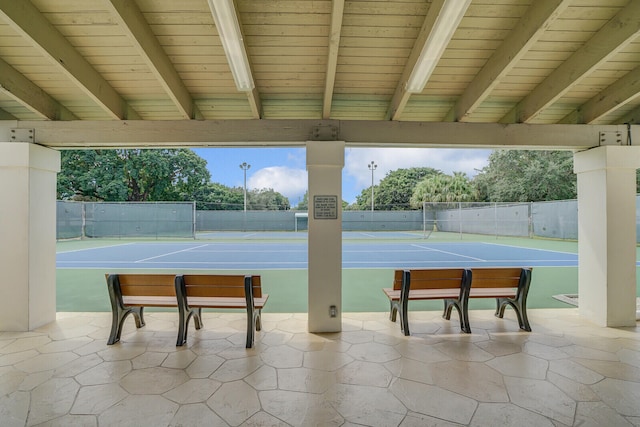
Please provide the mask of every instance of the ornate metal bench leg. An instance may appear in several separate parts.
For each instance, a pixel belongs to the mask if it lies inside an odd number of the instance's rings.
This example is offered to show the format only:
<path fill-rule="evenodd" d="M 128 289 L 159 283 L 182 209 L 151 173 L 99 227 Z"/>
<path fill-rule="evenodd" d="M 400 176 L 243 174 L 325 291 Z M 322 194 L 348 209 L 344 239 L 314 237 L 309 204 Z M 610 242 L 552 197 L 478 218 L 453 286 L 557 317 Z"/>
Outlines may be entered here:
<path fill-rule="evenodd" d="M 199 330 L 203 328 L 202 313 L 202 309 L 203 308 L 200 307 L 196 308 L 191 308 L 190 310 L 192 317 L 193 315 L 196 330 Z"/>
<path fill-rule="evenodd" d="M 245 276 L 244 286 L 245 292 L 245 299 L 247 310 L 247 321 L 246 344 L 246 348 L 252 348 L 254 344 L 255 333 L 256 327 L 256 311 L 254 306 L 253 289 L 252 279 L 251 276 Z"/>
<path fill-rule="evenodd" d="M 394 301 L 390 301 L 390 313 L 389 317 L 392 322 L 396 322 L 397 315 L 398 309 L 398 303 Z"/>
<path fill-rule="evenodd" d="M 119 309 L 115 308 L 117 309 L 112 310 L 112 325 L 109 338 L 107 344 L 112 345 L 120 341 L 121 334 L 124 322 L 127 316 L 131 311 L 127 309 Z"/>
<path fill-rule="evenodd" d="M 260 331 L 262 329 L 261 318 L 261 309 L 257 309 L 255 312 L 255 329 L 256 331 Z"/>
<path fill-rule="evenodd" d="M 447 320 L 450 320 L 452 310 L 456 301 L 449 299 L 445 299 L 444 302 L 444 308 L 443 315 L 442 317 Z"/>
<path fill-rule="evenodd" d="M 146 325 L 144 318 L 143 311 L 144 313 L 144 307 L 132 307 L 128 310 L 133 314 L 137 328 L 140 328 Z"/>
<path fill-rule="evenodd" d="M 190 318 L 193 314 L 192 311 L 179 310 L 179 324 L 177 341 L 176 346 L 183 346 L 187 341 L 188 326 Z"/>

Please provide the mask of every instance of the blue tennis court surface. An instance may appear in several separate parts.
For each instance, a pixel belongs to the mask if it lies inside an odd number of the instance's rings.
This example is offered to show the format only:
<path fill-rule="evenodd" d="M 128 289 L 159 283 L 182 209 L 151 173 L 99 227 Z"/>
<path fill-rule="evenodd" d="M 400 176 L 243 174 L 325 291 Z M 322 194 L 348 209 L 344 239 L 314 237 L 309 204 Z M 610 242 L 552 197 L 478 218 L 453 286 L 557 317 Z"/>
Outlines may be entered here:
<path fill-rule="evenodd" d="M 266 242 L 196 242 L 168 243 L 140 242 L 63 252 L 57 253 L 57 268 L 145 269 L 221 269 L 228 270 L 243 269 L 307 269 L 307 241 L 278 243 Z M 491 243 L 471 242 L 447 243 L 425 243 L 343 243 L 343 268 L 418 268 L 441 267 L 542 266 L 577 267 L 577 254 Z"/>

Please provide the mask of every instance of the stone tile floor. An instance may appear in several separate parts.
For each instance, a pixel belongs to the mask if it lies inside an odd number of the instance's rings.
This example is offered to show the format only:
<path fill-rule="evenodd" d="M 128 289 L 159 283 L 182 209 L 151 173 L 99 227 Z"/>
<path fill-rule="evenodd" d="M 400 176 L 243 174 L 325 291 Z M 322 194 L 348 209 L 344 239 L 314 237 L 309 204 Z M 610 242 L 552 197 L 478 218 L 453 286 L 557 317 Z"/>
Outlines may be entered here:
<path fill-rule="evenodd" d="M 410 312 L 411 337 L 405 337 L 385 313 L 344 313 L 342 333 L 308 334 L 306 314 L 263 314 L 263 331 L 258 332 L 255 349 L 244 349 L 245 316 L 240 313 L 204 313 L 204 328 L 196 333 L 192 323 L 186 347 L 176 347 L 176 313 L 146 313 L 147 326 L 136 331 L 132 317 L 128 319 L 121 343 L 107 347 L 111 313 L 58 313 L 58 321 L 28 333 L 0 332 L 0 426 L 12 426 L 460 426 L 640 426 L 640 328 L 598 328 L 579 316 L 576 308 L 529 310 L 533 333 L 519 331 L 513 312 L 508 309 L 504 319 L 494 319 L 492 311 L 470 311 L 473 334 L 460 334 L 458 319 L 446 322 L 438 312 Z"/>

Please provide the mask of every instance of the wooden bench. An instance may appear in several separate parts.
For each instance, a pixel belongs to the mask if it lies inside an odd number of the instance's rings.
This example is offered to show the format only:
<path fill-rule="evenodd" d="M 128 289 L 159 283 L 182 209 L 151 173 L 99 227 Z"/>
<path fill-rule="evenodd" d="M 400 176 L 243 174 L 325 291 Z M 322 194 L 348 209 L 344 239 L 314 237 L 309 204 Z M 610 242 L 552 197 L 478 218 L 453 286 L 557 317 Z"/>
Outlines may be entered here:
<path fill-rule="evenodd" d="M 459 314 L 461 329 L 465 332 L 470 332 L 466 308 L 471 281 L 470 270 L 462 268 L 457 269 L 449 268 L 443 269 L 427 269 L 395 270 L 394 275 L 393 288 L 384 288 L 383 291 L 390 300 L 390 320 L 396 322 L 396 313 L 400 314 L 401 329 L 406 336 L 410 335 L 408 317 L 408 300 L 429 300 L 440 299 L 444 300 L 444 318 L 450 319 L 451 311 L 455 307 Z"/>
<path fill-rule="evenodd" d="M 177 346 L 186 344 L 189 320 L 193 317 L 196 329 L 201 329 L 203 325 L 201 314 L 201 308 L 231 308 L 246 309 L 247 313 L 246 349 L 254 346 L 255 331 L 261 330 L 261 311 L 269 296 L 262 293 L 260 276 L 222 275 L 177 275 L 175 281 L 179 315 L 179 328 Z"/>
<path fill-rule="evenodd" d="M 531 331 L 526 310 L 526 302 L 531 280 L 532 268 L 497 267 L 491 268 L 458 269 L 458 268 L 395 270 L 393 288 L 383 288 L 384 292 L 390 300 L 390 320 L 395 322 L 397 313 L 400 313 L 401 329 L 406 336 L 410 335 L 408 321 L 408 301 L 413 300 L 427 300 L 440 299 L 444 300 L 444 310 L 443 317 L 449 321 L 453 307 L 458 311 L 462 332 L 471 333 L 469 317 L 469 298 L 495 298 L 497 307 L 495 314 L 498 318 L 503 318 L 506 307 L 511 306 L 515 311 L 520 329 Z"/>
<path fill-rule="evenodd" d="M 228 275 L 190 275 L 178 276 L 171 274 L 107 274 L 106 279 L 112 310 L 112 323 L 110 335 L 107 344 L 111 345 L 117 343 L 120 339 L 125 319 L 132 313 L 137 328 L 145 327 L 144 314 L 144 307 L 177 307 L 179 315 L 179 325 L 177 345 L 182 347 L 186 342 L 188 321 L 193 317 L 197 329 L 202 328 L 201 308 L 233 308 L 246 309 L 248 317 L 247 328 L 247 348 L 252 348 L 256 330 L 261 330 L 261 311 L 267 301 L 268 295 L 262 293 L 260 276 Z"/>
<path fill-rule="evenodd" d="M 531 328 L 528 319 L 526 309 L 526 303 L 531 280 L 532 268 L 521 268 L 501 267 L 499 268 L 473 268 L 472 273 L 471 286 L 469 298 L 495 298 L 497 305 L 495 315 L 500 318 L 503 318 L 506 306 L 511 306 L 514 310 L 516 314 L 520 329 L 531 332 Z M 463 308 L 468 311 L 468 304 Z"/>
<path fill-rule="evenodd" d="M 144 307 L 177 307 L 175 287 L 175 275 L 165 274 L 107 274 L 106 279 L 112 310 L 112 323 L 110 335 L 107 344 L 112 345 L 119 341 L 125 319 L 130 313 L 134 316 L 136 327 L 140 328 L 145 325 L 143 313 Z"/>

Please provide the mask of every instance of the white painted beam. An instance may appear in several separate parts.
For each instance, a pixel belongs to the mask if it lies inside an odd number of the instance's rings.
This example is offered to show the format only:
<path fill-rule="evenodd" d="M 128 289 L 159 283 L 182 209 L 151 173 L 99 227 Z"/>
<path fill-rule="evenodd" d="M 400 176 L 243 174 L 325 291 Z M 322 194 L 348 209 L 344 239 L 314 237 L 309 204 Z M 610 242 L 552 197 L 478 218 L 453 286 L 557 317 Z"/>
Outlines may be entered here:
<path fill-rule="evenodd" d="M 632 101 L 636 99 L 640 96 L 640 66 L 634 69 L 618 80 L 561 120 L 560 123 L 591 123 L 600 118 L 614 111 Z"/>
<path fill-rule="evenodd" d="M 411 95 L 406 89 L 409 78 L 416 65 L 424 46 L 429 38 L 429 35 L 443 7 L 445 0 L 433 0 L 429 7 L 419 34 L 413 46 L 402 73 L 387 111 L 386 116 L 387 120 L 399 120 L 406 105 Z"/>
<path fill-rule="evenodd" d="M 507 36 L 502 44 L 497 49 L 467 87 L 447 116 L 447 121 L 465 121 L 473 113 L 492 91 L 513 68 L 545 31 L 569 5 L 570 0 L 538 0 L 532 4 L 514 28 Z"/>
<path fill-rule="evenodd" d="M 11 26 L 15 30 L 30 41 L 38 50 L 55 64 L 80 88 L 93 100 L 98 104 L 114 119 L 135 119 L 139 118 L 116 91 L 83 57 L 66 39 L 33 5 L 30 1 L 0 0 L 0 14 Z"/>
<path fill-rule="evenodd" d="M 329 40 L 329 50 L 328 54 L 323 102 L 323 111 L 322 115 L 323 119 L 330 119 L 333 94 L 337 67 L 337 61 L 339 49 L 344 9 L 344 0 L 333 0 Z"/>
<path fill-rule="evenodd" d="M 501 123 L 525 123 L 531 120 L 545 108 L 552 104 L 604 62 L 624 48 L 640 34 L 640 1 L 632 1 L 601 28 L 595 35 L 558 67 L 528 95 L 501 119 Z"/>
<path fill-rule="evenodd" d="M 7 134 L 13 129 L 35 129 L 35 143 L 56 148 L 143 147 L 214 147 L 304 146 L 306 141 L 327 139 L 344 141 L 349 146 L 371 147 L 375 146 L 396 147 L 556 149 L 575 150 L 605 145 L 625 145 L 627 132 L 626 125 L 573 125 L 511 124 L 441 122 L 370 121 L 361 120 L 246 120 L 192 121 L 14 121 L 0 121 L 0 135 Z M 640 142 L 640 126 L 631 126 L 632 140 Z"/>
<path fill-rule="evenodd" d="M 135 3 L 129 0 L 110 0 L 112 11 L 118 20 L 121 26 L 127 33 L 140 55 L 145 61 L 171 99 L 185 119 L 194 119 L 197 114 L 194 102 L 184 83 L 152 31 L 144 16 Z"/>
<path fill-rule="evenodd" d="M 15 120 L 16 118 L 14 116 L 3 109 L 0 109 L 0 121 L 5 120 Z"/>
<path fill-rule="evenodd" d="M 78 118 L 67 109 L 52 98 L 39 87 L 29 80 L 3 60 L 0 58 L 0 90 L 20 104 L 27 108 L 44 119 L 55 120 L 71 120 Z"/>
<path fill-rule="evenodd" d="M 624 124 L 628 123 L 633 124 L 640 124 L 640 106 L 633 110 L 617 120 L 616 119 L 616 124 Z"/>

